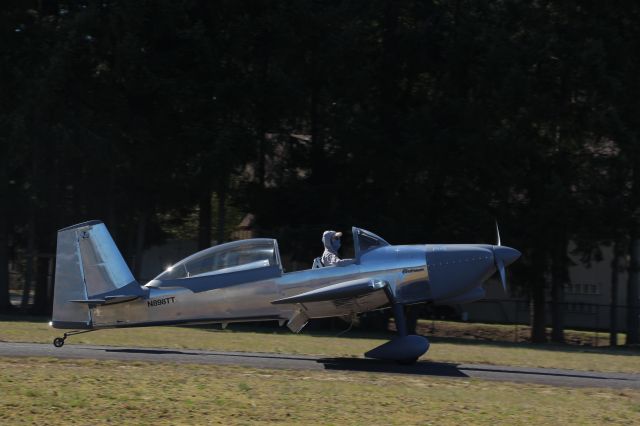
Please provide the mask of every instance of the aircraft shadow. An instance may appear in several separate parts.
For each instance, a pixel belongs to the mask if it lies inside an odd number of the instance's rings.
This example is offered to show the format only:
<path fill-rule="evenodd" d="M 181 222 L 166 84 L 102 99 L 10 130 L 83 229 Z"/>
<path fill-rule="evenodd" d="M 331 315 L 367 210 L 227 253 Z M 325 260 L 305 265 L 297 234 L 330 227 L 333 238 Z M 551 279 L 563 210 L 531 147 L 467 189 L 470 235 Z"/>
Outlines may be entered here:
<path fill-rule="evenodd" d="M 563 378 L 573 378 L 595 380 L 620 380 L 631 381 L 632 379 L 627 378 L 609 377 L 593 375 L 586 372 L 583 374 L 577 371 L 572 373 L 564 372 L 543 371 L 539 370 L 532 371 L 510 370 L 495 368 L 479 368 L 469 367 L 463 369 L 466 371 L 473 371 L 494 373 L 510 375 L 521 375 L 544 376 Z"/>
<path fill-rule="evenodd" d="M 402 365 L 392 361 L 388 361 L 360 358 L 319 358 L 266 353 L 189 352 L 167 349 L 117 348 L 101 349 L 101 351 L 116 353 L 145 354 L 152 355 L 185 355 L 205 357 L 242 358 L 289 360 L 321 364 L 325 370 L 400 374 L 404 374 L 437 377 L 464 378 L 473 377 L 482 377 L 487 378 L 487 374 L 493 378 L 508 379 L 518 377 L 522 378 L 529 376 L 545 377 L 561 379 L 616 380 L 628 381 L 634 383 L 638 382 L 638 376 L 634 375 L 628 378 L 620 377 L 603 376 L 588 372 L 570 371 L 558 371 L 539 369 L 519 369 L 515 370 L 502 367 L 464 365 L 451 363 L 423 361 L 410 365 Z"/>
<path fill-rule="evenodd" d="M 178 350 L 162 349 L 114 348 L 104 349 L 100 348 L 101 351 L 116 353 L 145 354 L 154 355 L 179 355 L 202 356 L 218 356 L 243 358 L 274 359 L 303 361 L 314 362 L 322 364 L 326 370 L 334 370 L 389 373 L 410 374 L 449 377 L 468 377 L 468 375 L 458 369 L 456 364 L 431 362 L 419 362 L 412 365 L 402 365 L 392 361 L 385 361 L 372 359 L 352 358 L 325 358 L 317 359 L 312 357 L 292 356 L 266 353 L 262 354 L 242 353 L 187 352 Z"/>
<path fill-rule="evenodd" d="M 456 364 L 449 363 L 427 362 L 420 362 L 410 365 L 402 365 L 392 361 L 385 361 L 372 359 L 350 358 L 325 358 L 317 360 L 318 363 L 322 363 L 327 370 L 335 370 L 365 372 L 395 373 L 402 374 L 409 374 L 430 376 L 451 377 L 470 377 L 459 369 Z"/>
<path fill-rule="evenodd" d="M 410 365 L 401 365 L 393 362 L 368 359 L 346 358 L 326 358 L 317 360 L 317 362 L 324 364 L 325 369 L 330 370 L 408 374 L 439 377 L 487 377 L 486 372 L 493 378 L 509 379 L 511 377 L 523 376 L 574 379 L 599 380 L 621 380 L 634 382 L 638 379 L 629 378 L 600 376 L 587 372 L 582 373 L 577 371 L 573 372 L 552 371 L 537 369 L 529 371 L 525 370 L 513 370 L 497 367 L 493 368 L 488 366 L 476 367 L 450 363 L 430 362 L 425 361 Z"/>
<path fill-rule="evenodd" d="M 178 350 L 160 349 L 136 349 L 132 348 L 104 349 L 96 349 L 104 352 L 121 353 L 143 354 L 156 355 L 185 355 L 207 357 L 253 358 L 262 359 L 276 359 L 302 361 L 315 361 L 315 358 L 307 357 L 300 357 L 283 355 L 268 353 L 255 354 L 249 353 L 232 353 L 222 352 L 218 353 L 214 352 L 186 352 Z"/>
<path fill-rule="evenodd" d="M 154 349 L 141 349 L 123 348 L 121 349 L 99 349 L 100 351 L 116 353 L 126 353 L 139 354 L 162 355 L 203 355 L 199 353 L 188 352 L 184 352 L 176 350 Z"/>

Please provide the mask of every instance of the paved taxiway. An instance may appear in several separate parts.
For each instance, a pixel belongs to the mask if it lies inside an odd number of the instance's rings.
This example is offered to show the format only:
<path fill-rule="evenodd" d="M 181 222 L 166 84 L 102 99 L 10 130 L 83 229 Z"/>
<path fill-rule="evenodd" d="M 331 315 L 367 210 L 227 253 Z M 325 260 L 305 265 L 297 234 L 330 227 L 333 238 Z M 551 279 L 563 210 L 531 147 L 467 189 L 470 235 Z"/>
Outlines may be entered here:
<path fill-rule="evenodd" d="M 11 357 L 51 357 L 69 359 L 85 359 L 203 364 L 236 365 L 257 368 L 350 371 L 418 375 L 457 378 L 472 378 L 576 387 L 603 387 L 640 389 L 640 374 L 586 372 L 570 370 L 533 368 L 473 364 L 454 364 L 423 361 L 410 366 L 404 366 L 393 363 L 375 360 L 352 358 L 327 358 L 299 355 L 236 352 L 221 352 L 198 350 L 119 347 L 68 344 L 59 349 L 50 344 L 18 343 L 0 342 L 0 356 Z"/>

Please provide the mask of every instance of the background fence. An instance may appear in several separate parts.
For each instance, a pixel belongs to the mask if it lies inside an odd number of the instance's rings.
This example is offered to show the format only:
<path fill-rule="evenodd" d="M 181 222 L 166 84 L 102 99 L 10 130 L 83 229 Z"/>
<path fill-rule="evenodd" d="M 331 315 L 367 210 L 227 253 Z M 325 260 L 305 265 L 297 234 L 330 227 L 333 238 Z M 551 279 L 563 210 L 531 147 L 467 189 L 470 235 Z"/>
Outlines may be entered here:
<path fill-rule="evenodd" d="M 628 305 L 616 305 L 567 301 L 559 304 L 564 324 L 566 339 L 569 343 L 597 345 L 609 345 L 609 335 L 612 325 L 612 313 L 615 313 L 615 319 L 613 324 L 619 336 L 619 344 L 624 343 Z M 501 300 L 482 300 L 460 307 L 460 319 L 475 323 L 482 323 L 503 324 L 511 329 L 511 339 L 508 333 L 503 333 L 504 338 L 511 341 L 530 341 L 530 322 L 532 305 L 528 299 L 515 300 L 511 299 L 503 299 Z M 552 324 L 552 303 L 545 303 L 545 323 L 548 328 L 548 335 Z"/>

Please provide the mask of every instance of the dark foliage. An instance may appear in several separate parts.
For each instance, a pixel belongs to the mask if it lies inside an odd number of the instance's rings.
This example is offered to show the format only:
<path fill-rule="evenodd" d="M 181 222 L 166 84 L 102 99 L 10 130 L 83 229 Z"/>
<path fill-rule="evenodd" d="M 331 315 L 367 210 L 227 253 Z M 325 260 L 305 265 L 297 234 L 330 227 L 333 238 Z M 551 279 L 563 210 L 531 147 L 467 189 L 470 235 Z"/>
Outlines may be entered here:
<path fill-rule="evenodd" d="M 55 251 L 55 229 L 87 219 L 103 218 L 136 271 L 143 247 L 164 238 L 163 223 L 179 224 L 195 207 L 200 207 L 199 245 L 223 239 L 227 206 L 256 214 L 258 228 L 283 239 L 282 248 L 301 258 L 312 259 L 324 226 L 346 228 L 352 224 L 371 228 L 392 242 L 457 241 L 491 241 L 496 217 L 509 244 L 523 249 L 524 257 L 514 271 L 534 301 L 534 340 L 543 340 L 545 285 L 550 286 L 553 302 L 561 303 L 569 262 L 566 249 L 572 240 L 588 261 L 603 242 L 640 249 L 640 219 L 639 10 L 637 2 L 605 3 L 553 1 L 340 1 L 226 0 L 92 1 L 4 1 L 0 13 L 0 310 L 9 308 L 7 262 L 20 256 L 26 260 L 26 283 L 35 283 L 35 310 L 46 311 L 50 303 L 39 260 Z M 632 261 L 629 286 L 632 332 L 637 329 L 640 261 Z M 217 235 L 211 236 L 211 198 L 217 199 Z M 554 312 L 554 340 L 562 340 L 562 313 Z"/>

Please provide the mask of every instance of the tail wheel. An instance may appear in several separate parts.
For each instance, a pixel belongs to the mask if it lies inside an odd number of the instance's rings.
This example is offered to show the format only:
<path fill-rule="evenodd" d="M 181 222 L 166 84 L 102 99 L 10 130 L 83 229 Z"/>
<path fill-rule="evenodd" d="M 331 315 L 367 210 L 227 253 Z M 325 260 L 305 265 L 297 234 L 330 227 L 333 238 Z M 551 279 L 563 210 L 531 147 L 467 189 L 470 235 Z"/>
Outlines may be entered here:
<path fill-rule="evenodd" d="M 53 340 L 53 345 L 58 348 L 62 347 L 64 344 L 64 339 L 60 337 L 58 337 Z"/>

